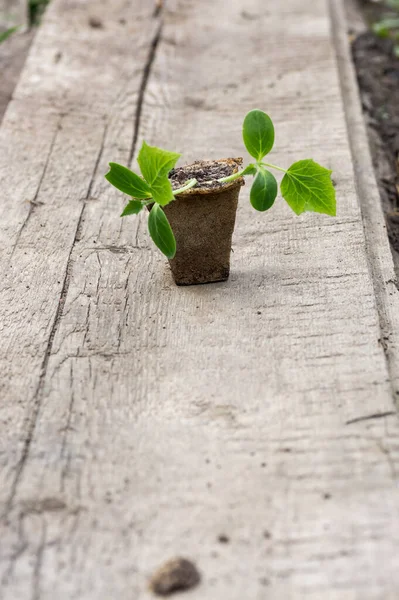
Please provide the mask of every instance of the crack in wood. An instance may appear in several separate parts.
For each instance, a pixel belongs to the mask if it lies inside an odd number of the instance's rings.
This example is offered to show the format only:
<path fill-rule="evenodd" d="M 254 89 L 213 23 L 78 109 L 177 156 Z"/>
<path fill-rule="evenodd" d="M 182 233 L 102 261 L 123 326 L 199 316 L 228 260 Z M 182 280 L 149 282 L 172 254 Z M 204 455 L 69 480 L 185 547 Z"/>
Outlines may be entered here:
<path fill-rule="evenodd" d="M 82 345 L 81 347 L 84 348 L 86 344 L 87 337 L 89 332 L 90 323 L 91 303 L 89 300 L 85 321 L 85 331 L 83 340 Z M 79 347 L 78 352 L 80 349 Z"/>
<path fill-rule="evenodd" d="M 31 600 L 40 600 L 40 592 L 41 572 L 43 560 L 43 557 L 46 545 L 47 529 L 47 524 L 44 518 L 42 520 L 42 529 L 40 543 L 36 553 L 36 561 L 34 567 L 32 581 L 32 593 Z"/>
<path fill-rule="evenodd" d="M 88 248 L 88 250 L 92 250 L 96 252 L 101 251 L 103 250 L 108 251 L 114 254 L 127 254 L 132 252 L 138 249 L 138 246 L 128 245 L 121 246 L 111 245 L 106 245 L 104 246 L 92 247 Z"/>
<path fill-rule="evenodd" d="M 128 310 L 127 312 L 129 297 L 128 288 L 130 277 L 130 273 L 128 273 L 125 283 L 124 288 L 124 294 L 125 298 L 120 321 L 118 325 L 118 335 L 117 352 L 119 353 L 122 340 L 123 329 L 123 325 L 126 321 Z M 128 268 L 130 262 L 130 258 L 127 263 L 126 268 Z"/>
<path fill-rule="evenodd" d="M 29 453 L 40 409 L 46 375 L 55 336 L 58 330 L 65 304 L 71 279 L 73 264 L 73 260 L 72 256 L 76 244 L 80 239 L 86 204 L 85 202 L 82 206 L 78 220 L 75 234 L 68 257 L 64 278 L 59 301 L 42 363 L 38 382 L 32 398 L 33 409 L 27 424 L 27 434 L 24 441 L 22 453 L 15 469 L 15 476 L 10 488 L 10 493 L 6 501 L 2 519 L 7 518 L 12 508 L 18 485 L 22 475 Z M 97 157 L 89 184 L 86 199 L 90 197 L 94 181 L 103 152 L 106 137 L 109 124 L 105 124 L 102 141 Z"/>
<path fill-rule="evenodd" d="M 95 295 L 98 303 L 98 301 L 99 293 L 101 277 L 102 277 L 102 265 L 98 252 L 95 252 L 95 256 L 96 256 L 99 267 L 99 274 L 97 279 L 96 290 Z"/>
<path fill-rule="evenodd" d="M 139 89 L 134 124 L 133 137 L 128 160 L 128 165 L 131 165 L 135 154 L 141 120 L 142 110 L 149 79 L 161 37 L 163 26 L 162 14 L 163 10 L 163 4 L 160 4 L 158 12 L 155 16 L 160 18 L 160 21 L 153 38 L 150 47 L 146 63 L 144 67 L 143 73 Z"/>
<path fill-rule="evenodd" d="M 17 535 L 18 540 L 15 551 L 13 551 L 9 558 L 8 565 L 1 580 L 2 589 L 4 589 L 13 576 L 16 564 L 19 559 L 24 553 L 28 547 L 28 542 L 25 535 L 23 524 L 25 514 L 21 511 L 18 516 Z"/>
<path fill-rule="evenodd" d="M 160 14 L 164 7 L 164 0 L 155 0 L 155 5 L 153 14 L 153 18 L 157 18 Z"/>
<path fill-rule="evenodd" d="M 70 454 L 67 450 L 67 441 L 68 433 L 71 428 L 71 423 L 75 400 L 75 396 L 73 386 L 73 363 L 71 360 L 70 367 L 70 401 L 68 407 L 67 421 L 64 429 L 62 442 L 60 456 L 60 461 L 66 461 L 61 471 L 61 491 L 64 492 L 65 486 L 65 481 L 68 475 L 70 468 Z"/>
<path fill-rule="evenodd" d="M 390 470 L 392 480 L 396 485 L 397 481 L 397 477 L 396 468 L 394 460 L 391 455 L 390 451 L 385 447 L 381 440 L 375 440 L 375 441 L 378 448 L 384 456 L 385 457 Z"/>
<path fill-rule="evenodd" d="M 345 424 L 347 425 L 365 421 L 378 419 L 390 416 L 397 416 L 397 413 L 394 411 L 385 411 L 387 412 L 377 413 L 373 414 L 355 418 L 348 420 Z"/>
<path fill-rule="evenodd" d="M 390 279 L 386 282 L 388 286 L 388 284 L 393 284 L 397 291 L 399 291 L 399 284 L 398 280 L 394 279 Z"/>
<path fill-rule="evenodd" d="M 44 166 L 43 171 L 38 184 L 35 194 L 33 198 L 30 202 L 28 212 L 17 234 L 10 256 L 10 261 L 12 260 L 13 256 L 21 238 L 23 232 L 26 228 L 31 217 L 36 208 L 39 204 L 37 200 L 41 189 L 42 184 L 46 175 L 49 164 L 53 151 L 58 134 L 61 128 L 62 115 L 57 124 L 53 138 L 50 144 L 49 151 Z"/>

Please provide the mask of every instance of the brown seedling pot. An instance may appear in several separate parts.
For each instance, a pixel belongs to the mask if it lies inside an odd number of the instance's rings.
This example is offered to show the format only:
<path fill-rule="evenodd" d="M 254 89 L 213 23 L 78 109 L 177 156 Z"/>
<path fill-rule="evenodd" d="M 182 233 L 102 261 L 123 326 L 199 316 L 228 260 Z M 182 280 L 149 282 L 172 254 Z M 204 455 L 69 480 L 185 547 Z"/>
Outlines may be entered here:
<path fill-rule="evenodd" d="M 229 278 L 231 245 L 234 228 L 240 188 L 244 183 L 244 179 L 240 178 L 232 182 L 220 184 L 215 180 L 211 185 L 203 186 L 198 186 L 176 196 L 175 200 L 163 208 L 176 238 L 176 255 L 169 262 L 176 285 L 191 285 L 225 281 Z M 241 158 L 235 159 L 223 159 L 216 161 L 199 161 L 183 169 L 200 168 L 204 171 L 221 163 L 230 167 L 230 173 L 237 172 L 243 163 Z"/>

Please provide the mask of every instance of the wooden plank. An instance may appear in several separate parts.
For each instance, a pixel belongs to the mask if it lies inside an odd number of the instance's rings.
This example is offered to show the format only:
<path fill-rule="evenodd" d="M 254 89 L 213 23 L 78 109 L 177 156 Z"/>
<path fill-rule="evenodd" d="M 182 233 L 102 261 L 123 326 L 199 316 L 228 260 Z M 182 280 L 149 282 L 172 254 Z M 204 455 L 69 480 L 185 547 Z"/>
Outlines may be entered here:
<path fill-rule="evenodd" d="M 11 97 L 17 83 L 25 62 L 34 34 L 34 30 L 30 30 L 22 33 L 15 34 L 0 45 L 0 71 L 1 75 L 0 98 L 0 124 Z"/>
<path fill-rule="evenodd" d="M 28 2 L 25 0 L 0 0 L 0 31 L 15 26 L 19 26 L 23 28 L 27 26 L 28 22 L 27 14 L 28 10 Z"/>
<path fill-rule="evenodd" d="M 358 35 L 362 33 L 367 29 L 367 25 L 364 20 L 362 12 L 361 4 L 359 0 L 348 0 L 344 3 L 345 15 L 346 21 L 348 26 L 347 31 L 350 37 Z"/>
<path fill-rule="evenodd" d="M 367 137 L 363 134 L 357 145 L 356 153 L 359 154 L 359 149 L 367 148 L 367 140 L 370 147 L 371 154 L 373 159 L 372 162 L 376 171 L 376 179 L 381 181 L 391 171 L 390 162 L 386 155 L 386 150 L 378 132 L 370 121 L 367 125 Z M 368 27 L 364 17 L 362 9 L 357 0 L 352 0 L 344 5 L 346 18 L 351 41 L 353 41 L 357 36 L 366 31 Z M 398 279 L 399 273 L 399 253 L 391 244 L 391 251 L 396 273 L 394 280 Z M 365 187 L 372 198 L 370 204 L 371 207 L 376 206 L 378 210 L 379 203 L 375 203 L 376 191 L 374 186 L 369 187 L 370 182 L 365 182 Z M 361 167 L 361 172 L 367 172 L 371 164 L 369 156 L 364 162 Z M 348 60 L 348 55 L 344 45 L 345 56 L 342 63 L 350 66 L 352 61 Z M 380 187 L 381 203 L 386 194 L 385 190 Z M 363 111 L 363 115 L 367 123 L 368 117 L 366 112 Z M 355 95 L 359 94 L 355 86 L 348 86 L 352 89 L 355 87 Z M 351 130 L 358 130 L 359 127 L 354 128 L 350 123 Z M 386 238 L 386 230 L 383 233 L 383 239 Z M 357 121 L 360 116 L 360 112 L 356 116 Z M 386 254 L 385 249 L 382 253 Z M 353 77 L 351 73 L 352 82 Z"/>
<path fill-rule="evenodd" d="M 19 26 L 19 31 L 0 44 L 0 124 L 6 108 L 10 100 L 22 69 L 32 40 L 34 32 L 27 30 L 28 21 L 27 16 L 27 0 L 0 0 L 0 33 L 14 26 Z"/>
<path fill-rule="evenodd" d="M 23 78 L 10 104 L 0 131 L 0 185 L 1 193 L 0 220 L 2 337 L 0 350 L 2 407 L 1 419 L 8 429 L 7 439 L 2 439 L 3 462 L 0 497 L 6 508 L 11 500 L 27 450 L 36 417 L 44 374 L 54 334 L 67 291 L 70 272 L 70 254 L 80 230 L 87 204 L 96 202 L 92 193 L 92 181 L 102 149 L 124 160 L 131 150 L 134 135 L 137 104 L 148 57 L 160 23 L 152 17 L 152 7 L 143 0 L 132 4 L 122 1 L 103 6 L 83 5 L 72 10 L 65 2 L 52 4 L 30 55 Z M 112 17 L 104 28 L 90 27 L 90 19 L 94 16 L 99 19 L 112 13 Z M 116 101 L 126 105 L 123 124 L 113 108 Z M 136 41 L 134 52 L 129 55 L 132 36 Z M 87 59 L 87 47 L 91 47 L 92 59 Z"/>
<path fill-rule="evenodd" d="M 382 342 L 387 360 L 393 393 L 397 401 L 399 394 L 399 287 L 392 254 L 387 233 L 386 225 L 377 182 L 375 177 L 359 95 L 358 87 L 346 34 L 348 18 L 345 14 L 344 5 L 340 2 L 331 2 L 331 13 L 336 49 L 348 131 L 358 192 L 362 200 L 361 205 L 366 245 L 379 315 Z"/>
<path fill-rule="evenodd" d="M 169 1 L 151 22 L 149 13 L 130 36 L 115 35 L 118 12 L 102 3 L 104 31 L 87 32 L 82 25 L 94 4 L 69 6 L 64 0 L 55 0 L 0 133 L 8 152 L 0 173 L 13 187 L 1 205 L 4 327 L 0 355 L 4 401 L 0 493 L 6 510 L 1 535 L 2 599 L 148 599 L 147 579 L 155 567 L 176 554 L 191 556 L 202 573 L 202 585 L 191 593 L 192 599 L 340 599 L 395 600 L 398 583 L 398 486 L 399 436 L 365 242 L 326 3 L 297 0 L 267 4 L 259 0 L 231 0 L 227 19 L 223 0 Z M 140 123 L 138 138 L 183 152 L 186 159 L 241 155 L 240 126 L 246 110 L 256 105 L 269 111 L 277 125 L 275 161 L 287 165 L 295 158 L 311 156 L 334 169 L 340 208 L 337 220 L 310 214 L 296 219 L 280 201 L 268 216 L 253 214 L 244 189 L 235 233 L 232 277 L 230 283 L 178 290 L 146 235 L 144 218 L 121 221 L 116 216 L 123 199 L 102 180 L 108 160 L 129 160 L 135 115 Z M 58 39 L 66 58 L 60 73 L 47 53 Z M 22 182 L 17 176 L 18 158 L 24 146 L 29 170 Z M 30 215 L 20 201 L 30 194 L 37 207 Z M 142 112 L 135 103 L 140 80 L 143 99 Z M 217 542 L 222 532 L 231 539 L 228 545 Z M 164 21 L 159 45 L 155 26 Z M 146 58 L 150 78 L 142 77 Z"/>

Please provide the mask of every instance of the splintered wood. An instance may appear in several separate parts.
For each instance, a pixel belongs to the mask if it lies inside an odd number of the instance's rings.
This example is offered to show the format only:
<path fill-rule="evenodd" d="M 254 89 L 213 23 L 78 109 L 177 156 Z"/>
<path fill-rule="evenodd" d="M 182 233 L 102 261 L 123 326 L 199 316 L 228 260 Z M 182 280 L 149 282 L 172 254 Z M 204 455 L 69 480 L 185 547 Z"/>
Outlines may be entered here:
<path fill-rule="evenodd" d="M 189 595 L 192 600 L 356 600 L 396 600 L 399 587 L 399 429 L 393 398 L 397 389 L 392 365 L 399 359 L 386 302 L 399 303 L 388 248 L 381 244 L 377 255 L 370 242 L 381 223 L 363 203 L 370 191 L 357 195 L 347 119 L 361 123 L 359 104 L 348 99 L 337 35 L 339 2 L 305 1 L 266 2 L 262 0 L 169 0 L 156 10 L 148 0 L 52 1 L 0 129 L 0 299 L 1 315 L 0 360 L 1 403 L 0 478 L 1 523 L 0 536 L 1 600 L 148 600 L 154 596 L 149 582 L 158 568 L 177 556 L 185 556 L 202 576 Z M 267 215 L 254 212 L 243 187 L 233 241 L 232 272 L 228 283 L 177 289 L 164 259 L 151 244 L 146 231 L 146 216 L 119 219 L 124 198 L 103 179 L 109 160 L 127 164 L 143 141 L 183 153 L 184 161 L 242 155 L 241 126 L 245 113 L 256 106 L 271 114 L 277 130 L 273 162 L 287 167 L 295 160 L 311 157 L 333 170 L 339 207 L 337 219 L 309 213 L 297 218 L 280 199 Z"/>

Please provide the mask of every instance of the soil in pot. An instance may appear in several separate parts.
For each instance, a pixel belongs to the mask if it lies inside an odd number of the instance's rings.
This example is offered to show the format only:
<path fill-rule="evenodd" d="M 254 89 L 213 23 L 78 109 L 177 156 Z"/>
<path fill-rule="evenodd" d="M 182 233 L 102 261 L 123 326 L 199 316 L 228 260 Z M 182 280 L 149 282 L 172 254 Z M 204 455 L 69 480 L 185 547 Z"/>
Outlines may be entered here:
<path fill-rule="evenodd" d="M 177 285 L 190 285 L 225 281 L 229 278 L 231 245 L 240 188 L 244 183 L 243 177 L 231 183 L 218 183 L 218 179 L 228 176 L 239 170 L 242 164 L 242 158 L 231 158 L 214 161 L 198 161 L 192 164 L 174 169 L 169 174 L 173 189 L 181 188 L 189 179 L 196 178 L 199 185 L 179 195 L 174 201 L 164 207 L 165 212 L 175 235 L 177 248 L 175 257 L 169 261 L 174 279 Z"/>

